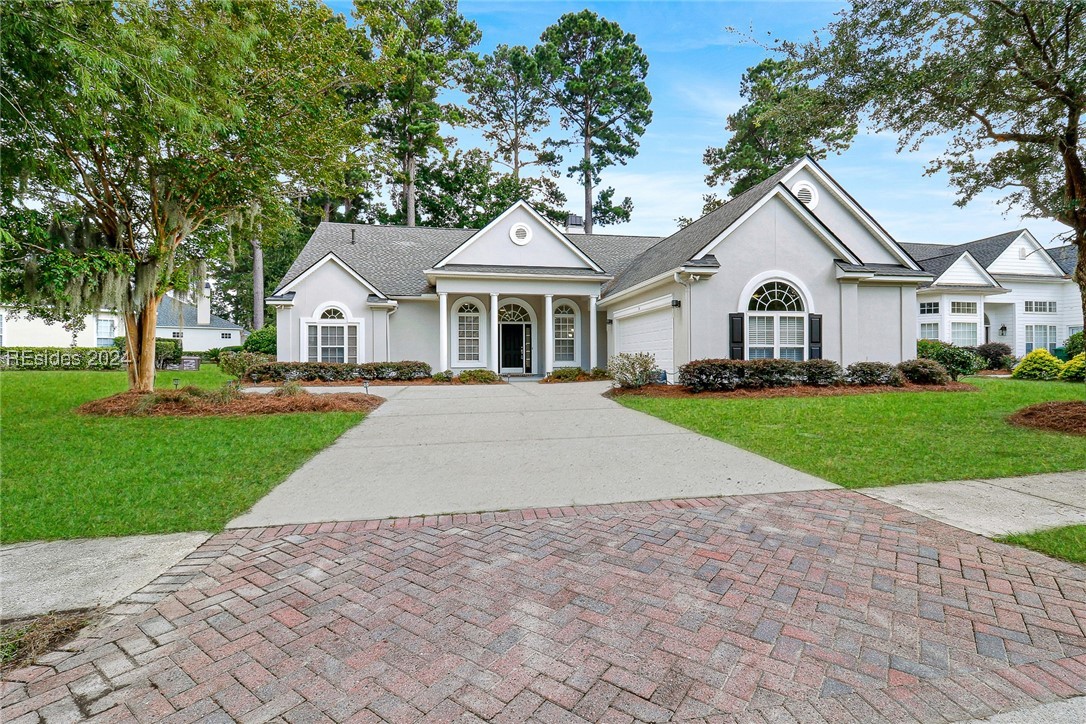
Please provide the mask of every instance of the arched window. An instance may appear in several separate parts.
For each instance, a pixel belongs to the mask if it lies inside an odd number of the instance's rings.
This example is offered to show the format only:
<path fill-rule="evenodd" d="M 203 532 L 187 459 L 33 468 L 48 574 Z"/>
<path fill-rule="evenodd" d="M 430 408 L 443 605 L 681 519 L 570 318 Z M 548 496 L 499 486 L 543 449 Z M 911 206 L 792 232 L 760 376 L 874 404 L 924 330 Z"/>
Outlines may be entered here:
<path fill-rule="evenodd" d="M 347 324 L 347 317 L 343 310 L 337 307 L 329 307 L 322 312 L 316 322 L 307 325 L 308 361 L 315 362 L 356 363 L 358 359 L 358 324 Z"/>
<path fill-rule="evenodd" d="M 499 309 L 499 322 L 518 322 L 529 323 L 531 320 L 529 313 L 521 305 L 514 303 L 505 303 Z"/>
<path fill-rule="evenodd" d="M 575 363 L 577 358 L 576 351 L 576 312 L 572 304 L 563 302 L 557 305 L 553 313 L 553 325 L 554 359 L 555 363 Z"/>
<path fill-rule="evenodd" d="M 749 300 L 747 319 L 747 355 L 749 359 L 776 358 L 804 361 L 806 349 L 805 340 L 806 318 L 802 297 L 795 288 L 784 282 L 770 281 L 756 289 Z"/>
<path fill-rule="evenodd" d="M 481 348 L 481 323 L 482 313 L 478 305 L 469 301 L 460 303 L 456 314 L 457 324 L 457 361 L 462 363 L 467 362 L 480 362 Z"/>

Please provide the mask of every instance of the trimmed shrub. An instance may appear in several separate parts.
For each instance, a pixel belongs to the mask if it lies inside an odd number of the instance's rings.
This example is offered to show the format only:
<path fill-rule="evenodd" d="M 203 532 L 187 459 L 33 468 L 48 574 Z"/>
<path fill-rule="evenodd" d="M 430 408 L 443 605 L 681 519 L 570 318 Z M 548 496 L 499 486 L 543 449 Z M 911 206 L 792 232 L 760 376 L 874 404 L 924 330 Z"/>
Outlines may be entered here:
<path fill-rule="evenodd" d="M 0 368 L 15 370 L 56 371 L 83 370 L 117 370 L 127 368 L 123 354 L 112 347 L 5 347 L 0 349 Z"/>
<path fill-rule="evenodd" d="M 678 382 L 695 392 L 712 391 L 730 391 L 742 386 L 746 365 L 745 361 L 728 359 L 705 359 L 692 361 L 679 368 Z"/>
<path fill-rule="evenodd" d="M 1069 336 L 1063 346 L 1065 351 L 1069 358 L 1073 358 L 1086 351 L 1086 341 L 1084 341 L 1084 331 L 1079 331 Z"/>
<path fill-rule="evenodd" d="M 1057 379 L 1069 382 L 1082 382 L 1086 381 L 1086 353 L 1080 353 L 1072 358 L 1063 365 Z"/>
<path fill-rule="evenodd" d="M 469 384 L 493 384 L 502 381 L 498 374 L 488 369 L 481 369 L 472 369 L 464 370 L 459 373 L 458 378 L 462 383 Z"/>
<path fill-rule="evenodd" d="M 159 338 L 155 337 L 155 351 L 156 365 L 161 368 L 166 364 L 171 364 L 180 363 L 183 352 L 183 345 L 181 339 L 168 338 Z M 115 337 L 113 341 L 114 347 L 124 356 L 127 352 L 125 337 Z"/>
<path fill-rule="evenodd" d="M 275 325 L 267 325 L 262 328 L 251 333 L 244 341 L 242 348 L 246 351 L 272 355 L 277 354 L 277 337 Z"/>
<path fill-rule="evenodd" d="M 770 359 L 756 359 L 747 361 L 744 371 L 743 386 L 754 389 L 793 386 L 799 383 L 802 378 L 800 363 L 792 360 L 772 358 Z"/>
<path fill-rule="evenodd" d="M 612 379 L 622 388 L 639 388 L 659 380 L 659 374 L 654 355 L 649 353 L 622 353 L 611 357 L 608 361 L 608 372 Z"/>
<path fill-rule="evenodd" d="M 811 359 L 800 363 L 800 373 L 803 384 L 822 387 L 838 385 L 843 381 L 844 371 L 837 361 L 821 359 Z"/>
<path fill-rule="evenodd" d="M 848 366 L 845 372 L 845 379 L 848 384 L 862 386 L 902 386 L 905 379 L 901 371 L 889 364 L 878 362 L 857 362 Z"/>
<path fill-rule="evenodd" d="M 938 385 L 946 385 L 951 381 L 950 376 L 945 368 L 935 360 L 929 359 L 915 359 L 902 362 L 897 366 L 907 381 L 915 384 Z"/>
<path fill-rule="evenodd" d="M 576 367 L 555 368 L 547 377 L 548 380 L 559 382 L 574 382 L 580 380 L 585 374 L 582 368 Z"/>
<path fill-rule="evenodd" d="M 421 379 L 431 376 L 431 367 L 423 362 L 413 361 L 358 363 L 306 362 L 275 362 L 270 360 L 251 367 L 244 374 L 245 379 L 252 382 L 320 381 L 403 380 Z"/>
<path fill-rule="evenodd" d="M 953 380 L 957 380 L 961 376 L 974 374 L 985 367 L 986 363 L 985 359 L 970 349 L 934 340 L 919 340 L 918 345 L 918 357 L 924 359 L 931 359 L 941 364 L 946 370 Z"/>
<path fill-rule="evenodd" d="M 1008 355 L 1000 359 L 1000 365 L 997 369 L 1004 371 L 1011 372 L 1016 367 L 1020 360 L 1016 357 L 1012 355 Z"/>
<path fill-rule="evenodd" d="M 974 348 L 975 353 L 982 357 L 986 363 L 985 369 L 992 370 L 996 370 L 1001 369 L 1002 358 L 1011 355 L 1012 351 L 1011 347 L 1007 344 L 995 342 L 983 344 Z"/>
<path fill-rule="evenodd" d="M 1040 348 L 1034 350 L 1026 355 L 1013 370 L 1012 375 L 1015 379 L 1036 380 L 1049 380 L 1056 379 L 1061 371 L 1062 365 L 1060 361 L 1046 349 Z"/>
<path fill-rule="evenodd" d="M 268 355 L 243 351 L 235 352 L 220 352 L 218 366 L 223 372 L 236 378 L 240 379 L 252 368 L 272 362 L 274 358 Z"/>
<path fill-rule="evenodd" d="M 453 373 L 449 370 L 445 370 L 447 371 L 434 373 L 431 378 L 434 382 L 439 383 L 447 383 L 451 382 L 453 378 Z"/>
<path fill-rule="evenodd" d="M 607 369 L 599 367 L 595 367 L 589 372 L 589 376 L 594 380 L 605 380 L 610 379 L 610 375 Z"/>

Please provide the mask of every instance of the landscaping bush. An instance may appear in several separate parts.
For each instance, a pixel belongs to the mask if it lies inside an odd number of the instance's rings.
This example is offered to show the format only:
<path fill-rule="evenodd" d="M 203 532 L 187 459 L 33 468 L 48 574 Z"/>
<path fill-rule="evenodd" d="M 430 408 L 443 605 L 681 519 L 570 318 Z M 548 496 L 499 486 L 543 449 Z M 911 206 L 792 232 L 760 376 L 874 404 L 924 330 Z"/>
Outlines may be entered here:
<path fill-rule="evenodd" d="M 565 367 L 553 370 L 547 377 L 548 380 L 559 382 L 573 382 L 577 381 L 586 375 L 582 369 L 578 367 Z"/>
<path fill-rule="evenodd" d="M 593 367 L 589 374 L 593 380 L 605 380 L 610 379 L 610 375 L 607 369 L 599 367 Z"/>
<path fill-rule="evenodd" d="M 845 372 L 845 379 L 848 384 L 862 386 L 903 386 L 905 379 L 902 372 L 890 364 L 878 362 L 857 362 L 848 366 Z"/>
<path fill-rule="evenodd" d="M 929 359 L 916 359 L 905 361 L 899 364 L 898 368 L 906 380 L 914 384 L 937 385 L 946 385 L 951 381 L 950 376 L 945 368 L 935 360 Z"/>
<path fill-rule="evenodd" d="M 611 357 L 608 361 L 608 374 L 621 388 L 638 388 L 659 380 L 659 375 L 654 355 L 649 353 L 622 353 Z"/>
<path fill-rule="evenodd" d="M 284 397 L 291 397 L 303 394 L 308 394 L 300 383 L 296 381 L 287 381 L 275 389 L 271 394 Z"/>
<path fill-rule="evenodd" d="M 1079 353 L 1063 365 L 1057 379 L 1070 382 L 1082 382 L 1086 381 L 1086 353 Z"/>
<path fill-rule="evenodd" d="M 978 354 L 970 349 L 934 340 L 919 340 L 918 345 L 918 358 L 935 360 L 944 367 L 953 380 L 957 380 L 961 376 L 974 374 L 985 367 L 987 361 Z"/>
<path fill-rule="evenodd" d="M 800 363 L 800 373 L 803 384 L 822 387 L 840 384 L 844 377 L 844 372 L 841 366 L 836 361 L 821 359 L 811 359 Z"/>
<path fill-rule="evenodd" d="M 1079 331 L 1069 336 L 1063 346 L 1065 351 L 1069 358 L 1073 358 L 1083 353 L 1086 349 L 1086 342 L 1084 342 L 1084 331 Z"/>
<path fill-rule="evenodd" d="M 501 381 L 500 375 L 488 369 L 470 369 L 459 372 L 458 378 L 462 383 L 469 384 L 493 384 Z"/>
<path fill-rule="evenodd" d="M 242 348 L 246 351 L 272 355 L 277 354 L 277 337 L 275 325 L 267 325 L 262 328 L 251 333 L 244 341 Z"/>
<path fill-rule="evenodd" d="M 183 352 L 183 345 L 181 339 L 168 338 L 155 338 L 155 353 L 156 365 L 161 368 L 166 364 L 173 364 L 180 363 Z M 123 357 L 127 352 L 125 337 L 115 337 L 113 341 L 114 348 L 118 350 Z"/>
<path fill-rule="evenodd" d="M 1040 348 L 1028 353 L 1014 369 L 1012 375 L 1015 379 L 1038 380 L 1051 380 L 1057 378 L 1061 371 L 1062 363 L 1046 349 Z"/>
<path fill-rule="evenodd" d="M 1000 365 L 997 369 L 1004 371 L 1011 372 L 1018 364 L 1020 360 L 1013 355 L 1007 355 L 1000 359 Z"/>
<path fill-rule="evenodd" d="M 0 368 L 17 370 L 56 371 L 83 370 L 114 370 L 125 369 L 123 354 L 111 347 L 0 347 Z"/>
<path fill-rule="evenodd" d="M 434 382 L 441 383 L 447 383 L 451 382 L 453 378 L 453 374 L 451 370 L 447 370 L 443 372 L 434 373 L 431 378 Z"/>
<path fill-rule="evenodd" d="M 251 369 L 258 366 L 267 364 L 275 360 L 272 356 L 258 353 L 242 351 L 234 352 L 220 352 L 219 356 L 218 365 L 223 372 L 236 378 L 240 379 Z"/>
<path fill-rule="evenodd" d="M 744 360 L 720 359 L 704 359 L 691 361 L 679 368 L 678 382 L 695 392 L 712 391 L 730 391 L 741 387 L 745 370 L 745 364 Z"/>
<path fill-rule="evenodd" d="M 411 380 L 431 377 L 431 367 L 423 362 L 413 361 L 358 363 L 306 362 L 281 362 L 267 361 L 249 368 L 245 374 L 245 379 L 252 382 L 319 381 L 402 380 Z M 254 353 L 242 352 L 247 355 Z"/>
<path fill-rule="evenodd" d="M 743 378 L 743 386 L 754 389 L 792 386 L 798 384 L 802 378 L 800 363 L 792 360 L 772 358 L 773 359 L 754 359 L 746 362 Z"/>
<path fill-rule="evenodd" d="M 974 348 L 975 353 L 982 357 L 986 363 L 985 369 L 992 370 L 1002 369 L 1001 365 L 1004 357 L 1011 355 L 1012 351 L 1011 347 L 1007 344 L 995 342 L 983 344 Z"/>

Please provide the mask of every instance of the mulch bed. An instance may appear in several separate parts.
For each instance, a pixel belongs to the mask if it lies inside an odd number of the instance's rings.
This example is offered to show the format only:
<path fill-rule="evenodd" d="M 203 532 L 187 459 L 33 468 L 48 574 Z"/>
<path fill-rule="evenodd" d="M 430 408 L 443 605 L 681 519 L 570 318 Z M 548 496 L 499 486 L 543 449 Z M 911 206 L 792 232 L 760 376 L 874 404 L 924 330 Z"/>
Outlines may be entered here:
<path fill-rule="evenodd" d="M 929 385 L 907 384 L 901 387 L 881 386 L 801 386 L 753 389 L 740 389 L 732 391 L 709 391 L 696 393 L 681 385 L 668 385 L 656 384 L 637 389 L 614 388 L 604 394 L 612 396 L 632 395 L 669 398 L 732 399 L 795 397 L 830 397 L 882 393 L 913 392 L 975 392 L 978 388 L 959 382 L 952 382 L 946 385 Z"/>
<path fill-rule="evenodd" d="M 0 629 L 0 671 L 10 671 L 29 665 L 38 657 L 68 642 L 85 626 L 95 618 L 94 612 L 86 611 L 79 612 L 53 613 L 33 618 L 4 623 Z"/>
<path fill-rule="evenodd" d="M 369 387 L 392 386 L 438 386 L 461 385 L 490 384 L 505 384 L 504 378 L 500 382 L 488 383 L 464 382 L 456 378 L 449 382 L 437 382 L 428 378 L 409 380 L 369 380 Z M 362 380 L 346 380 L 324 381 L 297 380 L 298 384 L 304 387 L 335 387 L 342 386 L 361 387 L 367 384 Z M 277 387 L 283 383 L 269 381 L 256 383 L 248 382 L 243 384 L 247 387 Z"/>
<path fill-rule="evenodd" d="M 247 393 L 224 402 L 186 394 L 182 390 L 151 393 L 127 392 L 88 402 L 76 409 L 80 414 L 113 417 L 138 416 L 232 416 L 313 412 L 370 412 L 384 402 L 384 398 L 358 393 L 344 393 L 283 395 Z"/>
<path fill-rule="evenodd" d="M 1081 435 L 1086 435 L 1086 401 L 1060 401 L 1043 403 L 1028 406 L 1018 411 L 1007 418 L 1010 423 L 1018 426 L 1049 431 Z"/>

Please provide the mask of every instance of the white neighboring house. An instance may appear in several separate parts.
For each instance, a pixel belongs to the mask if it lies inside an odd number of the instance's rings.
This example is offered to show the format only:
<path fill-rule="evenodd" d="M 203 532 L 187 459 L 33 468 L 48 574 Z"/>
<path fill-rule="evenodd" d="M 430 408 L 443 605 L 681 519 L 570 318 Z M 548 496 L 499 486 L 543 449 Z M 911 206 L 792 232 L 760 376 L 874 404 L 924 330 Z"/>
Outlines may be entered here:
<path fill-rule="evenodd" d="M 1052 350 L 1061 347 L 1070 335 L 1084 328 L 1078 285 L 1070 278 L 1077 257 L 1073 246 L 1045 249 L 1028 230 L 1022 229 L 958 245 L 901 244 L 924 269 L 934 275 L 935 279 L 917 291 L 917 332 L 920 339 L 936 339 L 964 346 L 1000 341 L 1010 346 L 1014 355 L 1020 357 L 1040 346 Z"/>
<path fill-rule="evenodd" d="M 123 320 L 115 312 L 104 310 L 86 316 L 83 329 L 75 334 L 67 330 L 59 323 L 48 323 L 0 306 L 0 347 L 111 347 L 115 337 L 124 335 Z M 214 348 L 242 345 L 246 331 L 242 327 L 212 314 L 210 310 L 210 285 L 205 285 L 206 292 L 195 305 L 170 296 L 163 299 L 158 309 L 156 337 L 181 339 L 183 350 L 196 352 Z"/>

